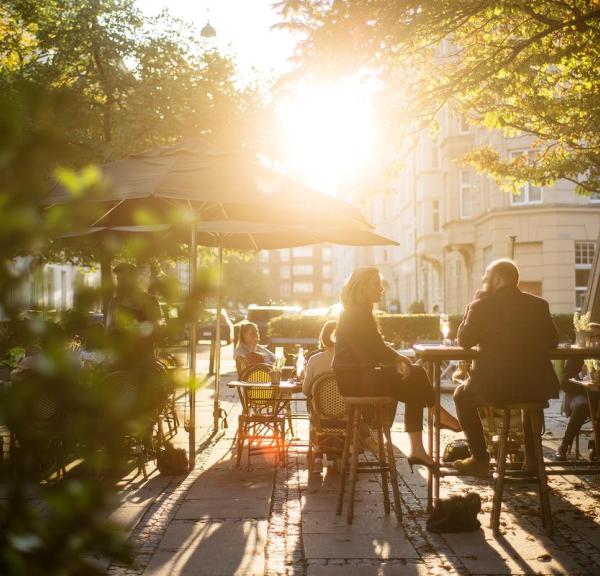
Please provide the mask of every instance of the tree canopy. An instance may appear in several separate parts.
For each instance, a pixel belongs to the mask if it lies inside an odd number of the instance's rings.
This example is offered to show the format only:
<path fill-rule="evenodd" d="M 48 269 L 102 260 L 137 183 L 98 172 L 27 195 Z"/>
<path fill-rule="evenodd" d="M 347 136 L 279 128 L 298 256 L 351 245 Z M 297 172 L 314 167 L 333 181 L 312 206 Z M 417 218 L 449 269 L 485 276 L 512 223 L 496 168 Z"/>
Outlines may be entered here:
<path fill-rule="evenodd" d="M 467 115 L 470 122 L 513 135 L 523 133 L 532 135 L 537 154 L 508 161 L 492 148 L 483 148 L 470 154 L 470 161 L 494 175 L 499 182 L 530 180 L 543 185 L 562 177 L 578 183 L 579 191 L 597 192 L 600 188 L 600 5 L 597 0 L 584 0 L 509 2 L 502 0 L 383 0 L 375 2 L 368 0 L 285 0 L 279 3 L 285 26 L 305 34 L 298 54 L 302 73 L 346 74 L 369 68 L 376 70 L 389 87 L 395 90 L 404 117 L 417 120 L 419 127 L 434 124 L 437 113 L 445 104 Z"/>
<path fill-rule="evenodd" d="M 70 114 L 72 121 L 71 140 L 81 148 L 82 160 L 102 162 L 186 136 L 204 135 L 223 144 L 242 145 L 253 137 L 250 125 L 259 106 L 259 98 L 255 90 L 238 86 L 234 61 L 206 45 L 190 26 L 172 18 L 165 12 L 154 18 L 147 18 L 137 9 L 134 0 L 50 0 L 46 2 L 31 0 L 7 0 L 0 10 L 0 77 L 4 90 L 17 80 L 27 79 L 48 88 L 69 91 L 71 98 Z"/>

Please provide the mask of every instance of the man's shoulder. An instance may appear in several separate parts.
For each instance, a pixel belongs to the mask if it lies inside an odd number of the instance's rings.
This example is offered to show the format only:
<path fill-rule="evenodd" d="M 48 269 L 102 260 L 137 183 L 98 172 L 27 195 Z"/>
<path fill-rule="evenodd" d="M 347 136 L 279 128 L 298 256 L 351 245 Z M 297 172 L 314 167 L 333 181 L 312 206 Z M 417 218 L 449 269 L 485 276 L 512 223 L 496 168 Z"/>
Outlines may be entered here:
<path fill-rule="evenodd" d="M 520 291 L 520 296 L 528 305 L 532 307 L 536 307 L 542 309 L 548 309 L 549 307 L 548 301 L 539 296 L 534 295 L 530 293 Z"/>

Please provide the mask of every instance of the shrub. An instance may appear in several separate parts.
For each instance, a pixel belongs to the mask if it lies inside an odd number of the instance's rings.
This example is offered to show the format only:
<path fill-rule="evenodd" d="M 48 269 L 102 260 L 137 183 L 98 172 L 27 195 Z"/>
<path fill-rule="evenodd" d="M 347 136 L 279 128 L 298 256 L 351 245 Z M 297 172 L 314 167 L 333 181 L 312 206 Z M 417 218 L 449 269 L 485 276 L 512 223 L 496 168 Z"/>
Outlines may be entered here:
<path fill-rule="evenodd" d="M 411 346 L 419 341 L 428 340 L 441 340 L 441 334 L 439 328 L 439 314 L 376 314 L 376 320 L 385 340 L 397 346 Z M 324 316 L 313 316 L 309 317 L 298 315 L 282 316 L 269 321 L 268 334 L 270 338 L 317 338 L 323 324 L 328 318 Z M 571 314 L 556 314 L 552 317 L 559 331 L 559 338 L 561 342 L 574 340 L 574 332 Z M 450 339 L 455 339 L 463 314 L 450 315 Z"/>

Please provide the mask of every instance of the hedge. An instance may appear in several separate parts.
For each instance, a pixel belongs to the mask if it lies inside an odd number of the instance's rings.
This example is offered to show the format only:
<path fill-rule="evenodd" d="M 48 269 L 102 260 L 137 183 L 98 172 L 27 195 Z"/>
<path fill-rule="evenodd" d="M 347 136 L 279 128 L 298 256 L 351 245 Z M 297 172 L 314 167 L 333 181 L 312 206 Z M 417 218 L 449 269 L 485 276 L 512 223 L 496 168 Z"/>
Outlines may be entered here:
<path fill-rule="evenodd" d="M 425 314 L 377 314 L 376 319 L 385 340 L 393 343 L 397 346 L 409 346 L 420 341 L 434 340 L 439 341 L 441 337 L 439 326 L 439 315 Z M 329 318 L 324 316 L 316 316 L 288 315 L 275 318 L 270 321 L 268 327 L 268 337 L 273 338 L 314 338 L 318 337 L 322 325 Z M 552 316 L 559 332 L 559 338 L 561 342 L 574 341 L 574 332 L 571 314 L 557 314 Z M 454 340 L 459 325 L 462 319 L 462 315 L 450 315 L 450 338 Z"/>

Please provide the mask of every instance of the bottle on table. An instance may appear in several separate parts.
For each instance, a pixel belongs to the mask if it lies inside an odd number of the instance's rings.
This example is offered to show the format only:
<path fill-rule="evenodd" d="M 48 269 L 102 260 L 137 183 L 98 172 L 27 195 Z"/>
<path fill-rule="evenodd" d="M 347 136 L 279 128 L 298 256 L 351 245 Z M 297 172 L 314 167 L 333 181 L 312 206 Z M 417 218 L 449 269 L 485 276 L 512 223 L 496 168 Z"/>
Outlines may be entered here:
<path fill-rule="evenodd" d="M 303 376 L 305 367 L 305 355 L 304 350 L 301 346 L 297 354 L 296 364 L 296 378 L 300 379 Z"/>

